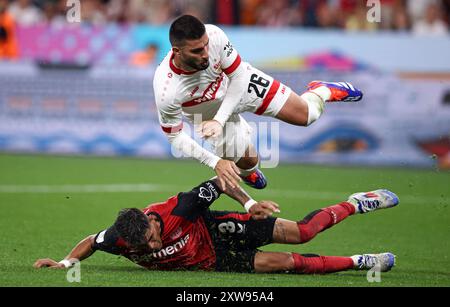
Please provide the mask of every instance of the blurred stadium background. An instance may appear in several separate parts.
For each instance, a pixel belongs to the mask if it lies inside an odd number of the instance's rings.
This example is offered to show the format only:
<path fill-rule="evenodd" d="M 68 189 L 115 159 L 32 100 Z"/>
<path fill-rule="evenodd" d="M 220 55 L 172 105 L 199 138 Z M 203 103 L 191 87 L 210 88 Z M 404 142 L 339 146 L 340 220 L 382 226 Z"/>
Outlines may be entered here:
<path fill-rule="evenodd" d="M 450 145 L 450 0 L 391 0 L 369 1 L 345 0 L 81 0 L 81 22 L 69 22 L 71 11 L 77 1 L 59 0 L 0 0 L 0 198 L 2 234 L 14 227 L 12 216 L 19 214 L 31 224 L 39 216 L 43 221 L 20 231 L 34 233 L 34 238 L 48 242 L 51 236 L 42 232 L 57 232 L 68 223 L 72 225 L 61 237 L 67 241 L 51 245 L 52 249 L 41 248 L 36 241 L 33 251 L 21 257 L 47 257 L 56 252 L 62 259 L 67 251 L 67 242 L 75 242 L 88 231 L 93 233 L 108 225 L 127 198 L 135 202 L 134 206 L 145 206 L 149 195 L 115 197 L 107 192 L 147 192 L 154 198 L 165 199 L 172 192 L 191 187 L 213 173 L 193 162 L 161 161 L 173 158 L 169 144 L 159 126 L 154 101 L 152 81 L 155 68 L 169 50 L 168 26 L 176 16 L 187 13 L 223 28 L 243 59 L 301 92 L 310 80 L 350 81 L 362 89 L 366 95 L 361 103 L 329 105 L 321 120 L 306 129 L 279 123 L 280 134 L 263 129 L 258 132 L 260 138 L 271 137 L 274 144 L 279 144 L 279 161 L 293 166 L 267 170 L 272 187 L 280 193 L 263 192 L 259 195 L 283 201 L 309 203 L 305 207 L 288 209 L 288 213 L 299 218 L 317 207 L 360 189 L 376 188 L 381 185 L 395 189 L 413 204 L 425 204 L 430 196 L 436 213 L 432 240 L 425 233 L 415 234 L 430 244 L 427 249 L 443 255 L 446 259 L 423 284 L 450 285 L 449 244 L 448 240 Z M 34 259 L 29 258 L 14 277 L 1 273 L 2 285 L 38 285 L 39 276 L 28 268 Z M 2 267 L 3 273 L 15 272 L 18 243 L 25 244 L 19 232 L 3 243 L 2 258 L 12 262 Z M 73 194 L 96 192 L 103 193 L 94 199 L 77 197 L 77 208 L 100 217 L 96 222 L 79 212 L 78 225 L 65 221 L 63 212 L 70 213 L 75 203 L 69 203 Z M 401 238 L 408 239 L 410 233 L 405 225 L 416 222 L 428 212 L 416 205 L 416 214 L 396 215 L 404 224 Z M 380 21 L 371 22 L 368 18 L 371 2 L 381 3 Z M 323 241 L 315 247 L 333 246 L 325 252 L 347 253 L 328 241 Z M 399 239 L 392 246 L 403 246 L 405 256 L 418 252 Z M 191 175 L 189 181 L 173 177 L 180 168 Z M 255 123 L 272 120 L 247 114 L 246 118 Z M 414 271 L 404 279 L 415 285 L 419 282 Z M 322 280 L 316 285 L 339 285 L 339 280 Z M 41 283 L 52 284 L 57 273 L 52 272 Z M 425 256 L 409 263 L 411 269 L 421 265 Z M 297 285 L 291 275 L 279 285 Z M 318 182 L 312 183 L 295 175 L 297 171 Z M 57 223 L 53 224 L 53 215 L 42 217 L 41 210 L 56 214 Z M 85 158 L 61 158 L 54 155 L 81 155 Z M 261 151 L 262 159 L 271 159 L 271 152 Z M 143 276 L 139 281 L 131 279 L 130 284 L 148 283 Z M 163 185 L 126 185 L 122 183 L 143 183 Z M 53 193 L 66 193 L 64 201 Z M 375 247 L 384 248 L 382 237 Z M 235 277 L 244 285 L 247 277 Z M 134 161 L 123 156 L 146 158 Z M 249 285 L 262 285 L 251 278 Z M 398 278 L 390 284 L 403 285 Z M 94 184 L 119 184 L 100 187 Z M 169 278 L 167 285 L 177 284 Z M 92 158 L 110 156 L 115 159 Z"/>
<path fill-rule="evenodd" d="M 285 82 L 300 93 L 308 82 L 315 79 L 352 81 L 365 91 L 365 102 L 360 104 L 331 106 L 322 119 L 312 127 L 300 130 L 282 123 L 279 138 L 281 161 L 373 165 L 390 165 L 450 168 L 450 93 L 449 89 L 450 73 L 448 21 L 450 8 L 449 1 L 382 1 L 380 22 L 367 22 L 369 8 L 364 1 L 288 1 L 236 0 L 224 1 L 92 0 L 81 1 L 81 23 L 69 23 L 67 19 L 72 5 L 70 1 L 12 1 L 0 0 L 2 13 L 2 32 L 0 74 L 0 150 L 14 152 L 125 155 L 165 158 L 171 156 L 169 144 L 158 127 L 152 88 L 153 71 L 171 47 L 168 41 L 168 24 L 178 14 L 191 13 L 208 22 L 221 24 L 243 58 Z M 251 121 L 268 120 L 247 115 Z"/>

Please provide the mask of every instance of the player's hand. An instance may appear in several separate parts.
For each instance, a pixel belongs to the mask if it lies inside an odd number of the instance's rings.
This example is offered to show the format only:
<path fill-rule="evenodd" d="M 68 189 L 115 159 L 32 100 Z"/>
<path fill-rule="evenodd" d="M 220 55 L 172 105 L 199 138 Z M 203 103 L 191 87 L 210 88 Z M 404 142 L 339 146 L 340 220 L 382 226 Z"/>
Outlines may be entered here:
<path fill-rule="evenodd" d="M 220 159 L 215 168 L 215 171 L 217 175 L 222 191 L 225 191 L 227 186 L 231 187 L 233 189 L 239 186 L 239 183 L 242 179 L 239 177 L 240 171 L 233 161 L 226 160 Z"/>
<path fill-rule="evenodd" d="M 63 264 L 59 263 L 54 260 L 47 258 L 45 259 L 39 259 L 34 263 L 33 267 L 36 268 L 44 268 L 48 267 L 50 268 L 65 269 L 65 267 Z"/>
<path fill-rule="evenodd" d="M 205 121 L 201 123 L 198 129 L 198 131 L 202 138 L 208 139 L 209 137 L 216 138 L 223 134 L 223 127 L 218 121 L 214 120 L 208 120 L 210 121 Z"/>
<path fill-rule="evenodd" d="M 262 200 L 264 201 L 260 201 L 256 204 L 250 207 L 249 212 L 255 220 L 265 219 L 274 214 L 272 213 L 280 213 L 279 205 L 272 201 L 268 201 Z"/>

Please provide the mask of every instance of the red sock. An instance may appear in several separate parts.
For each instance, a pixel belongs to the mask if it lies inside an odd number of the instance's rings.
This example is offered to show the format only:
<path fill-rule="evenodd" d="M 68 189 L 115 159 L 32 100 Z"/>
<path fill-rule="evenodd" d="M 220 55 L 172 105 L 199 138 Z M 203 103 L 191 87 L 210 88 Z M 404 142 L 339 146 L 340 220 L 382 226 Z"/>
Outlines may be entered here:
<path fill-rule="evenodd" d="M 349 257 L 322 256 L 316 255 L 301 255 L 296 253 L 292 253 L 294 260 L 295 272 L 305 274 L 320 274 L 329 273 L 347 270 L 353 268 L 354 266 L 353 260 Z"/>
<path fill-rule="evenodd" d="M 347 202 L 344 202 L 339 204 L 315 211 L 308 215 L 301 221 L 297 223 L 299 228 L 300 234 L 300 240 L 302 244 L 309 241 L 313 238 L 319 233 L 328 228 L 340 222 L 349 216 L 355 213 L 355 207 L 351 204 Z"/>

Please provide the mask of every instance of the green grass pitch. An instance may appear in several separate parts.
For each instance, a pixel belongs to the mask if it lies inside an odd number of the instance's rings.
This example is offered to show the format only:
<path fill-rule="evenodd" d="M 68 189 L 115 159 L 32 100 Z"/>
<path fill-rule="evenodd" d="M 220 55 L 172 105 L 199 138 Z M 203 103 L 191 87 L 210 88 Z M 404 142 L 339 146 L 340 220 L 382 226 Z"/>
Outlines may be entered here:
<path fill-rule="evenodd" d="M 0 286 L 216 286 L 294 287 L 307 286 L 450 286 L 450 172 L 386 168 L 329 167 L 321 166 L 281 165 L 274 169 L 265 169 L 270 184 L 265 191 L 247 190 L 257 199 L 272 199 L 281 205 L 280 217 L 298 221 L 313 210 L 345 200 L 350 193 L 388 187 L 400 196 L 400 205 L 395 208 L 351 217 L 340 224 L 320 234 L 312 241 L 304 245 L 271 245 L 262 249 L 270 251 L 288 251 L 329 255 L 351 255 L 359 253 L 391 251 L 397 255 L 397 266 L 390 272 L 381 274 L 381 283 L 368 283 L 365 272 L 351 271 L 326 275 L 311 276 L 288 274 L 246 274 L 203 272 L 172 272 L 148 271 L 135 265 L 125 258 L 98 252 L 81 264 L 81 283 L 66 282 L 66 272 L 61 270 L 35 270 L 32 265 L 36 259 L 48 257 L 60 261 L 78 241 L 111 225 L 120 209 L 126 207 L 144 208 L 149 203 L 164 200 L 180 191 L 188 190 L 213 175 L 212 171 L 192 161 L 167 161 L 136 159 L 11 155 L 1 154 L 0 159 Z M 212 209 L 242 210 L 238 204 L 223 196 Z"/>

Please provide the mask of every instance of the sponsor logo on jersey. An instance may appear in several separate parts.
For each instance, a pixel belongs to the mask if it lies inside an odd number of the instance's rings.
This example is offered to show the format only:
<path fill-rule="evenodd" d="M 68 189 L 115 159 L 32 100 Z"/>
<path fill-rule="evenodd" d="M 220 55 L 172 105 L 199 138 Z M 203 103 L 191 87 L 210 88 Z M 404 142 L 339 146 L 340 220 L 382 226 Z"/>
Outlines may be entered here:
<path fill-rule="evenodd" d="M 138 255 L 134 254 L 129 256 L 129 259 L 136 263 L 143 262 L 150 262 L 155 258 L 159 259 L 167 257 L 179 252 L 188 244 L 189 238 L 189 234 L 185 234 L 187 235 L 185 236 L 175 243 L 164 248 L 157 252 L 153 252 L 152 254 Z"/>
<path fill-rule="evenodd" d="M 192 98 L 194 94 L 198 91 L 199 87 L 200 86 L 196 86 L 192 92 L 191 91 L 190 95 Z"/>
<path fill-rule="evenodd" d="M 219 195 L 217 191 L 213 185 L 209 182 L 207 182 L 206 185 L 207 185 L 209 190 L 213 193 L 215 198 L 218 198 Z"/>
<path fill-rule="evenodd" d="M 202 97 L 197 98 L 193 100 L 185 102 L 181 105 L 184 107 L 189 107 L 193 106 L 212 100 L 214 100 L 222 82 L 225 74 L 221 74 L 214 82 L 210 83 L 210 84 L 203 93 Z"/>
<path fill-rule="evenodd" d="M 228 56 L 229 58 L 232 53 L 234 49 L 230 41 L 228 41 L 228 42 L 224 48 L 225 51 L 227 51 L 227 58 Z"/>
<path fill-rule="evenodd" d="M 189 234 L 188 234 L 182 238 L 174 244 L 166 247 L 157 252 L 155 252 L 152 254 L 154 258 L 163 258 L 174 254 L 178 252 L 184 248 L 187 244 L 189 240 Z"/>

